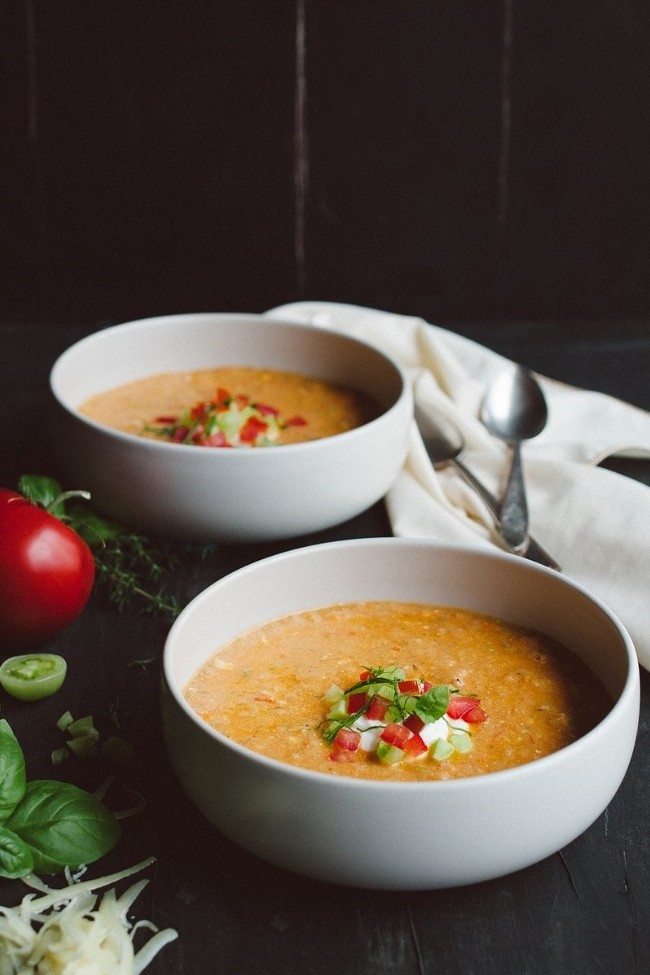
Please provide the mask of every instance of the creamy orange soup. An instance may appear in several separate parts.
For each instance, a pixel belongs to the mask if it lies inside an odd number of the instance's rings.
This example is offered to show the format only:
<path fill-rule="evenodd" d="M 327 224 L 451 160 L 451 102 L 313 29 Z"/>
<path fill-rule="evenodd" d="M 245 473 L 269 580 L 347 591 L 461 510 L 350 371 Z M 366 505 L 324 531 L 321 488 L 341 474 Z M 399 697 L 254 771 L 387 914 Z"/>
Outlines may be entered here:
<path fill-rule="evenodd" d="M 234 396 L 245 395 L 252 401 L 270 405 L 285 419 L 300 417 L 305 423 L 290 425 L 282 430 L 276 442 L 283 444 L 313 440 L 341 433 L 367 422 L 379 413 L 377 405 L 357 390 L 335 385 L 321 379 L 299 373 L 239 366 L 231 366 L 214 369 L 163 373 L 137 380 L 93 396 L 79 406 L 80 412 L 103 424 L 131 434 L 146 436 L 157 436 L 149 428 L 159 417 L 176 417 L 197 404 L 212 399 L 217 389 L 224 388 Z"/>
<path fill-rule="evenodd" d="M 549 637 L 490 616 L 456 608 L 397 602 L 373 602 L 336 605 L 280 618 L 244 634 L 216 653 L 193 677 L 185 690 L 187 702 L 210 725 L 235 741 L 262 754 L 298 766 L 330 774 L 389 780 L 451 779 L 497 771 L 526 763 L 566 746 L 597 724 L 611 707 L 611 700 L 599 680 L 575 655 Z M 351 761 L 335 762 L 322 733 L 328 708 L 322 701 L 333 683 L 344 690 L 355 684 L 364 668 L 403 666 L 407 677 L 448 685 L 462 695 L 476 695 L 488 719 L 470 727 L 473 748 L 467 753 L 455 753 L 443 762 L 427 757 L 386 766 L 371 755 L 355 756 Z"/>

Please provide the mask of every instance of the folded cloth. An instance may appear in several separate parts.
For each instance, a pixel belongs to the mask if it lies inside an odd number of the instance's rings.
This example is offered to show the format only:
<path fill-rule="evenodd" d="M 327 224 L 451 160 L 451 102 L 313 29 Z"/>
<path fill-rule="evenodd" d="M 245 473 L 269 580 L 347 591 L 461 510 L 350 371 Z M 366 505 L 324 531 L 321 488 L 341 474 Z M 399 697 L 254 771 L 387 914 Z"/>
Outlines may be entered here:
<path fill-rule="evenodd" d="M 556 558 L 563 572 L 605 603 L 625 625 L 635 645 L 640 663 L 650 670 L 650 489 L 645 485 L 596 465 L 613 454 L 650 458 L 650 414 L 620 400 L 537 376 L 547 400 L 550 418 L 542 434 L 522 447 L 532 535 Z M 502 493 L 509 464 L 509 448 L 489 434 L 478 418 L 485 387 L 508 360 L 477 343 L 417 318 L 340 303 L 298 302 L 271 309 L 267 315 L 332 328 L 371 343 L 401 362 L 411 380 L 416 401 L 457 424 L 466 440 L 462 460 L 498 497 Z M 385 500 L 394 535 L 433 538 L 446 543 L 485 546 L 502 546 L 492 517 L 484 504 L 451 465 L 433 470 L 414 422 L 406 462 Z"/>

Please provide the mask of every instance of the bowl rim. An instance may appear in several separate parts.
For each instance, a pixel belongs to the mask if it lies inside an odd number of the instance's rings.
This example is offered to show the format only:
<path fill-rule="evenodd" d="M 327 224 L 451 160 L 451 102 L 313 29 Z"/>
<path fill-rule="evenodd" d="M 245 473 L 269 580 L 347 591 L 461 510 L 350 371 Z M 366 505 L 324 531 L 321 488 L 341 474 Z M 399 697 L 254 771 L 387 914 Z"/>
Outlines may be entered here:
<path fill-rule="evenodd" d="M 392 369 L 399 384 L 399 390 L 388 407 L 381 407 L 378 415 L 358 426 L 342 432 L 302 442 L 274 445 L 282 449 L 282 456 L 301 451 L 312 451 L 318 449 L 320 444 L 352 440 L 373 432 L 376 427 L 389 421 L 395 412 L 402 411 L 405 402 L 411 408 L 413 394 L 408 374 L 400 362 L 390 354 L 368 341 L 322 325 L 249 313 L 204 313 L 198 312 L 167 315 L 131 320 L 97 329 L 72 344 L 59 355 L 50 369 L 49 384 L 51 393 L 61 408 L 71 417 L 85 427 L 117 442 L 132 446 L 137 445 L 147 450 L 172 451 L 172 456 L 184 456 L 178 451 L 189 452 L 196 456 L 196 445 L 172 443 L 125 432 L 109 426 L 86 416 L 61 391 L 61 375 L 68 359 L 108 334 L 183 322 L 198 323 L 202 322 L 227 323 L 248 322 L 270 328 L 288 326 L 305 334 L 316 332 L 332 337 L 376 356 Z M 257 456 L 258 451 L 245 448 L 231 450 L 206 451 L 206 456 L 217 456 L 225 458 Z M 136 379 L 152 376 L 155 372 L 144 372 Z M 271 452 L 263 451 L 264 456 L 275 455 L 276 451 Z M 102 392 L 115 388 L 109 385 Z"/>
<path fill-rule="evenodd" d="M 261 754 L 231 739 L 211 726 L 191 708 L 171 674 L 174 641 L 186 618 L 195 610 L 198 603 L 211 598 L 211 593 L 224 581 L 245 573 L 252 568 L 299 556 L 301 552 L 349 548 L 378 547 L 385 544 L 403 547 L 434 548 L 442 554 L 447 552 L 522 565 L 521 557 L 497 549 L 493 551 L 468 545 L 455 545 L 440 543 L 433 539 L 388 536 L 375 538 L 346 539 L 305 546 L 274 554 L 243 566 L 217 580 L 195 596 L 173 623 L 164 643 L 161 676 L 164 690 L 197 728 L 222 747 L 233 752 L 252 765 L 314 784 L 326 784 L 335 789 L 358 789 L 370 793 L 389 790 L 391 794 L 403 790 L 421 794 L 490 789 L 493 784 L 537 774 L 546 769 L 550 770 L 571 755 L 578 756 L 589 744 L 592 738 L 604 734 L 608 725 L 616 721 L 620 714 L 634 706 L 638 726 L 640 685 L 639 664 L 631 637 L 624 625 L 612 610 L 599 598 L 579 583 L 543 565 L 525 560 L 523 564 L 532 573 L 560 579 L 561 583 L 583 595 L 610 620 L 620 637 L 626 660 L 626 676 L 621 690 L 604 717 L 594 727 L 574 741 L 545 756 L 507 769 L 449 780 L 395 781 L 330 774 L 298 766 Z M 205 662 L 218 647 L 205 657 Z"/>

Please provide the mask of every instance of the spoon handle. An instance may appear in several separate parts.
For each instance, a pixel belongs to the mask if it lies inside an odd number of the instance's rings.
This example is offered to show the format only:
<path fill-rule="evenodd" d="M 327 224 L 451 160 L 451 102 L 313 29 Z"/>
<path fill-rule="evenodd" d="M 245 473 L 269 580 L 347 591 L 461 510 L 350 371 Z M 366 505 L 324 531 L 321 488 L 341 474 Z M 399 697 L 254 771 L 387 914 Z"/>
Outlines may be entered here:
<path fill-rule="evenodd" d="M 503 537 L 513 550 L 518 551 L 526 542 L 528 530 L 528 513 L 523 474 L 520 444 L 515 440 L 512 444 L 512 461 L 509 475 L 502 501 L 500 518 Z"/>
<path fill-rule="evenodd" d="M 455 458 L 449 462 L 453 463 L 457 470 L 467 482 L 480 496 L 496 520 L 500 528 L 501 514 L 499 502 L 479 479 L 465 466 L 463 462 Z M 527 542 L 516 553 L 528 559 L 560 572 L 560 565 L 532 536 L 528 535 Z"/>

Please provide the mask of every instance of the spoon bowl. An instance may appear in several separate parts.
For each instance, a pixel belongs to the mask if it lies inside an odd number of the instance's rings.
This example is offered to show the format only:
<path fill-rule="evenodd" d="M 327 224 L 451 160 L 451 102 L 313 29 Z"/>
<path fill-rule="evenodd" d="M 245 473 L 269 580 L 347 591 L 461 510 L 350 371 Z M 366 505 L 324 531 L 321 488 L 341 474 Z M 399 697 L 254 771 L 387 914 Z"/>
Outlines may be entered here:
<path fill-rule="evenodd" d="M 541 433 L 547 422 L 548 413 L 546 401 L 539 383 L 529 370 L 516 364 L 502 370 L 488 388 L 482 406 L 481 418 L 486 427 L 493 435 L 510 443 L 534 438 Z"/>
<path fill-rule="evenodd" d="M 521 443 L 540 434 L 546 424 L 548 412 L 543 392 L 535 377 L 525 367 L 515 364 L 504 368 L 488 388 L 481 408 L 481 419 L 490 433 L 510 445 L 512 452 L 512 461 L 501 505 L 501 526 L 504 537 L 510 546 L 516 551 L 526 545 L 528 534 L 528 514 L 521 454 Z"/>

